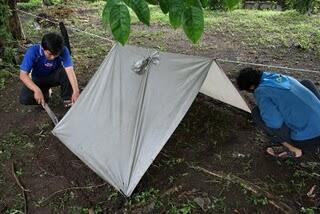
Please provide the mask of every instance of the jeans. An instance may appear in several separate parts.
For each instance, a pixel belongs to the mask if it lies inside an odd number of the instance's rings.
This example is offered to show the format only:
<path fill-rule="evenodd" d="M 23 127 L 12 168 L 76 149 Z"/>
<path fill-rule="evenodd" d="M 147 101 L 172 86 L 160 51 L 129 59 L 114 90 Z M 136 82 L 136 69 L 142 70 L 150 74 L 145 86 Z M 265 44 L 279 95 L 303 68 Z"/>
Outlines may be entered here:
<path fill-rule="evenodd" d="M 52 87 L 60 86 L 61 90 L 61 96 L 63 100 L 70 100 L 72 93 L 72 88 L 69 80 L 65 70 L 62 66 L 61 68 L 60 68 L 56 71 L 48 76 L 42 77 L 33 77 L 32 79 L 35 84 L 40 88 L 44 96 L 45 101 L 48 102 L 49 96 L 49 89 Z M 26 105 L 37 105 L 37 103 L 35 99 L 34 98 L 34 92 L 24 85 L 23 84 L 21 91 L 19 100 L 21 104 Z"/>

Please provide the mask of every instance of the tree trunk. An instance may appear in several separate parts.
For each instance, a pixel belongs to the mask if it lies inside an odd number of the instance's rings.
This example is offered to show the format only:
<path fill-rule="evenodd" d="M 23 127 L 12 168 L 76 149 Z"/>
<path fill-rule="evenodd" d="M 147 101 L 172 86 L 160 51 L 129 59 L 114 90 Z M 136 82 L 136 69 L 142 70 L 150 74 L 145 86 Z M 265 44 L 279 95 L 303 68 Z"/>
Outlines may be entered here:
<path fill-rule="evenodd" d="M 5 47 L 5 43 L 4 39 L 0 37 L 0 60 L 4 55 Z"/>
<path fill-rule="evenodd" d="M 308 9 L 307 14 L 310 16 L 312 12 L 313 8 L 312 7 L 313 0 L 309 0 L 308 3 Z"/>
<path fill-rule="evenodd" d="M 14 39 L 19 40 L 24 39 L 24 35 L 22 30 L 20 20 L 16 10 L 16 0 L 9 0 L 8 3 L 9 7 L 11 10 L 11 14 L 9 18 L 9 28 L 12 35 Z"/>

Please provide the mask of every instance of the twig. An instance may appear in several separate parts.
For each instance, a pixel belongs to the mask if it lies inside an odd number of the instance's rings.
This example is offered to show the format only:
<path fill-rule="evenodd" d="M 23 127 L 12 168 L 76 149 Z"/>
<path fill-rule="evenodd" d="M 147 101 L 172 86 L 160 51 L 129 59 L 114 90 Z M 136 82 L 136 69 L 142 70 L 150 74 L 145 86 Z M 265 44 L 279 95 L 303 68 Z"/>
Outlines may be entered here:
<path fill-rule="evenodd" d="M 72 187 L 60 190 L 55 192 L 51 194 L 47 197 L 44 200 L 44 202 L 48 201 L 51 198 L 55 196 L 55 195 L 66 191 L 73 190 L 88 189 L 101 187 L 106 185 L 108 183 L 103 183 L 98 185 L 92 186 L 76 187 Z"/>
<path fill-rule="evenodd" d="M 198 166 L 188 166 L 191 168 L 205 173 L 228 181 L 232 183 L 238 184 L 247 190 L 248 190 L 256 195 L 263 195 L 268 198 L 269 203 L 273 205 L 274 207 L 287 214 L 292 213 L 296 213 L 293 209 L 286 204 L 282 202 L 278 202 L 274 201 L 276 200 L 274 196 L 270 193 L 262 189 L 256 185 L 244 180 L 241 178 L 234 175 L 228 174 L 222 173 L 224 172 L 213 172 Z"/>
<path fill-rule="evenodd" d="M 12 165 L 12 173 L 14 177 L 16 182 L 22 191 L 23 192 L 24 202 L 24 213 L 26 214 L 28 213 L 28 209 L 27 200 L 26 192 L 29 192 L 29 190 L 25 189 L 19 180 L 17 176 L 15 170 L 15 166 L 13 162 Z"/>

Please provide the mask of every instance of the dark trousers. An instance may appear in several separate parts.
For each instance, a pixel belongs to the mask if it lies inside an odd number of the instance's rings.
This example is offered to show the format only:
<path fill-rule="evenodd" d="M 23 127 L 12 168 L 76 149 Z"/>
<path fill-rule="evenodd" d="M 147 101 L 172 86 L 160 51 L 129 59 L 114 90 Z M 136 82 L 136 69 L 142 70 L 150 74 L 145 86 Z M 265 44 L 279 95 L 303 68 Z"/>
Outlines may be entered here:
<path fill-rule="evenodd" d="M 70 100 L 72 93 L 72 88 L 70 82 L 66 73 L 65 69 L 61 67 L 61 68 L 56 71 L 48 76 L 44 77 L 40 77 L 32 78 L 33 82 L 40 88 L 44 96 L 46 102 L 48 102 L 49 96 L 49 89 L 52 87 L 60 86 L 61 90 L 61 96 L 63 100 Z M 35 99 L 34 98 L 34 92 L 28 88 L 24 85 L 23 86 L 20 95 L 20 103 L 26 105 L 37 105 L 37 103 Z"/>
<path fill-rule="evenodd" d="M 261 129 L 270 137 L 272 142 L 275 143 L 287 142 L 301 149 L 310 151 L 315 150 L 320 147 L 320 136 L 312 139 L 301 141 L 295 141 L 291 139 L 290 134 L 290 130 L 284 123 L 281 128 L 277 129 L 274 129 L 267 127 L 261 117 L 259 108 L 257 106 L 253 108 L 252 113 L 253 120 L 257 126 L 257 127 Z M 303 85 L 316 95 L 316 97 L 320 100 L 320 94 L 318 90 L 314 84 L 309 80 L 304 80 L 300 82 Z"/>

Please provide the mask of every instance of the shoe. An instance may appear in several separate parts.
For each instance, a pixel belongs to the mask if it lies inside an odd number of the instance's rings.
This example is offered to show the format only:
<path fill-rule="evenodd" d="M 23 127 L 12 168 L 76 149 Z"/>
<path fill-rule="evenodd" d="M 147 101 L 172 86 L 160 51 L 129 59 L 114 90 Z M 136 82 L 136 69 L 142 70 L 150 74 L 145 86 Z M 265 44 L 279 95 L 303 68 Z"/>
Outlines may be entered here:
<path fill-rule="evenodd" d="M 63 106 L 66 108 L 71 107 L 73 103 L 72 102 L 71 100 L 64 100 L 63 102 Z"/>

